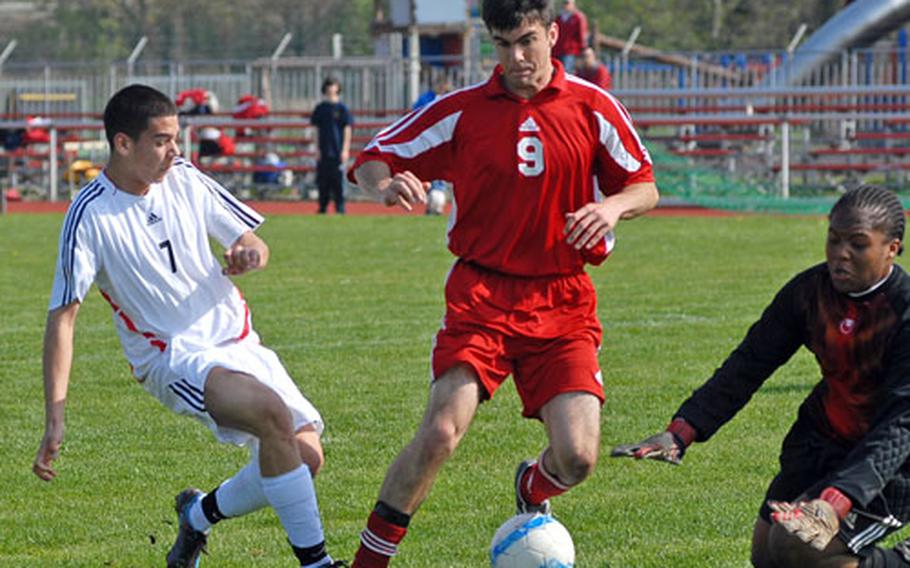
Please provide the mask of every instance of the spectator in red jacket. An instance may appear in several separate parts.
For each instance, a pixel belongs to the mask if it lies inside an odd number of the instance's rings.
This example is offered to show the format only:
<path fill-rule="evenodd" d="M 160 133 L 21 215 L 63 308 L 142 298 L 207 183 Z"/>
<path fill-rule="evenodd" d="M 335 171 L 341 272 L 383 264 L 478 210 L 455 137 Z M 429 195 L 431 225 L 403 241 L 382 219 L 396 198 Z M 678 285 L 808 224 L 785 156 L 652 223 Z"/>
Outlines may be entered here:
<path fill-rule="evenodd" d="M 574 0 L 564 0 L 563 9 L 556 21 L 559 32 L 557 40 L 552 53 L 562 62 L 566 72 L 571 73 L 575 72 L 575 61 L 581 54 L 584 48 L 588 43 L 588 25 L 586 16 L 576 6 Z"/>
<path fill-rule="evenodd" d="M 598 60 L 595 50 L 589 46 L 584 48 L 579 65 L 576 70 L 577 76 L 588 81 L 605 90 L 610 90 L 612 87 L 612 78 L 610 73 L 606 66 Z"/>

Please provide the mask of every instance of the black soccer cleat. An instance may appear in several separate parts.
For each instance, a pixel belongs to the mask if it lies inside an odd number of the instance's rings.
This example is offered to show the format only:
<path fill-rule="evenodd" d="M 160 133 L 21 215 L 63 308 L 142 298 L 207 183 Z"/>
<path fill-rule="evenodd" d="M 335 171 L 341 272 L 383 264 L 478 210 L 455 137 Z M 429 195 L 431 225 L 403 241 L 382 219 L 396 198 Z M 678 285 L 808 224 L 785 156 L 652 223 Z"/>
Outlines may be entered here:
<path fill-rule="evenodd" d="M 199 566 L 201 554 L 206 552 L 207 534 L 192 528 L 189 522 L 189 508 L 204 492 L 194 488 L 189 488 L 178 494 L 175 499 L 175 507 L 178 517 L 178 536 L 167 556 L 167 568 L 195 568 Z"/>
<path fill-rule="evenodd" d="M 515 488 L 516 506 L 517 514 L 532 513 L 537 513 L 543 515 L 547 515 L 551 513 L 551 508 L 549 499 L 545 500 L 539 504 L 532 504 L 526 501 L 522 495 L 521 484 L 523 478 L 527 470 L 537 463 L 535 459 L 527 459 L 519 464 L 515 476 Z"/>

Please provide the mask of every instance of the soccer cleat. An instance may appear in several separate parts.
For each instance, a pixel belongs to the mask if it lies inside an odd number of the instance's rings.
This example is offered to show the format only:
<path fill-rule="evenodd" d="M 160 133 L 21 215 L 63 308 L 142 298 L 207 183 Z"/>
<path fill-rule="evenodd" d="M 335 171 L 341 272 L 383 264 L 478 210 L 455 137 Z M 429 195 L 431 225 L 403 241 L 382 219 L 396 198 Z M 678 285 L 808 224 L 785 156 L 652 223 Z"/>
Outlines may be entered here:
<path fill-rule="evenodd" d="M 549 499 L 545 500 L 539 504 L 532 504 L 526 501 L 522 494 L 521 485 L 526 472 L 537 463 L 536 460 L 528 459 L 519 464 L 515 476 L 515 486 L 516 508 L 518 514 L 531 513 L 538 513 L 544 515 L 550 514 L 551 508 Z"/>
<path fill-rule="evenodd" d="M 330 564 L 325 567 L 326 568 L 350 568 L 350 566 L 346 561 L 340 560 L 336 560 Z"/>
<path fill-rule="evenodd" d="M 193 503 L 203 495 L 203 491 L 193 488 L 189 488 L 178 494 L 175 499 L 175 507 L 178 517 L 178 536 L 167 556 L 167 568 L 195 568 L 199 566 L 201 553 L 206 553 L 207 534 L 192 528 L 189 522 L 189 510 Z"/>

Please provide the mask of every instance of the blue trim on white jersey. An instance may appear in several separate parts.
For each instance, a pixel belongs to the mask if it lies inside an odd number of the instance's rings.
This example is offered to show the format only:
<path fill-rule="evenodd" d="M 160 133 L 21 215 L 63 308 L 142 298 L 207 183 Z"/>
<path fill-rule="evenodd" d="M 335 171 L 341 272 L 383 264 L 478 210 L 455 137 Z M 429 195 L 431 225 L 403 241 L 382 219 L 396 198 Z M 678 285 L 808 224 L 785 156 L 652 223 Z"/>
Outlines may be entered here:
<path fill-rule="evenodd" d="M 61 266 L 63 271 L 64 287 L 61 306 L 67 305 L 73 301 L 73 289 L 76 283 L 72 282 L 75 259 L 76 233 L 87 205 L 103 194 L 105 187 L 98 181 L 94 181 L 81 191 L 72 205 L 63 228 L 64 239 L 61 248 Z"/>
<path fill-rule="evenodd" d="M 204 403 L 204 399 L 199 389 L 192 386 L 184 379 L 180 379 L 179 381 L 169 384 L 168 387 L 189 406 L 200 412 L 207 412 Z"/>

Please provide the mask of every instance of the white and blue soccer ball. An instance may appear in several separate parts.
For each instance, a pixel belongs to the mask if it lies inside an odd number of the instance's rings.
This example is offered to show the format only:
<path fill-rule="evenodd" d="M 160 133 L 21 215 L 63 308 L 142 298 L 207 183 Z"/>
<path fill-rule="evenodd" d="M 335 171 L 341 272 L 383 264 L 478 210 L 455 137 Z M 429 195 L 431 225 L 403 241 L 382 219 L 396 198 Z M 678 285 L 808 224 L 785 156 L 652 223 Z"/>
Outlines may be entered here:
<path fill-rule="evenodd" d="M 574 566 L 575 555 L 574 544 L 568 530 L 552 516 L 535 513 L 518 514 L 503 523 L 494 535 L 490 550 L 491 567 L 496 568 L 570 568 Z"/>

